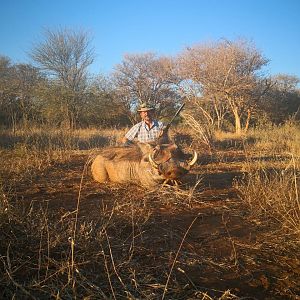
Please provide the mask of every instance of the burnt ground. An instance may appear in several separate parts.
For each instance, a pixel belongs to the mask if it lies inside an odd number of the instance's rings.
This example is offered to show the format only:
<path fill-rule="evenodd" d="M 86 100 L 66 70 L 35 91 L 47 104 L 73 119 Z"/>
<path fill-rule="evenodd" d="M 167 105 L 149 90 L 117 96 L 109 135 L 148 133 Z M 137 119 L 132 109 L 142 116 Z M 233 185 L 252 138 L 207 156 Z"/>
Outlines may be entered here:
<path fill-rule="evenodd" d="M 2 235 L 0 248 L 1 260 L 0 299 L 52 299 L 211 299 L 300 299 L 300 268 L 299 249 L 287 248 L 279 240 L 293 237 L 277 235 L 277 224 L 269 220 L 263 221 L 253 216 L 239 197 L 233 185 L 234 180 L 243 178 L 240 165 L 243 156 L 229 155 L 225 163 L 220 163 L 211 158 L 200 158 L 200 163 L 185 180 L 181 191 L 169 186 L 157 191 L 149 191 L 134 185 L 99 184 L 93 181 L 89 173 L 88 156 L 82 154 L 73 156 L 71 161 L 55 165 L 27 181 L 20 184 L 15 192 L 14 207 L 18 212 L 10 215 L 1 229 Z"/>

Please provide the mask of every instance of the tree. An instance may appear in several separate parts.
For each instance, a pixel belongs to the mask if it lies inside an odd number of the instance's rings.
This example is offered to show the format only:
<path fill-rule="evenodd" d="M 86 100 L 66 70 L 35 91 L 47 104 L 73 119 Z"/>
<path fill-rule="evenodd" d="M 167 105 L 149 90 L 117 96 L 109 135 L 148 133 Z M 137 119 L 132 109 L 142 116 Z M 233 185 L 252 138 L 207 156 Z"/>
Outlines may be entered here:
<path fill-rule="evenodd" d="M 282 123 L 291 117 L 296 117 L 294 118 L 299 119 L 300 115 L 300 91 L 297 87 L 300 81 L 300 80 L 297 76 L 285 74 L 277 74 L 271 78 L 272 82 L 272 86 L 261 100 L 260 103 L 260 108 L 265 111 L 268 116 L 273 123 L 278 124 Z"/>
<path fill-rule="evenodd" d="M 164 57 L 157 57 L 157 55 L 153 53 L 143 53 L 145 54 L 125 55 L 122 63 L 117 65 L 112 76 L 115 87 L 115 91 L 118 98 L 123 104 L 124 110 L 129 113 L 137 107 L 141 102 L 147 102 L 156 108 L 157 114 L 161 116 L 167 115 L 166 110 L 172 108 L 181 100 L 176 90 L 176 84 L 178 81 L 178 77 L 174 76 L 173 69 L 173 62 L 170 58 Z M 130 115 L 132 122 L 136 122 L 134 116 Z"/>
<path fill-rule="evenodd" d="M 9 58 L 5 56 L 0 56 L 0 116 L 0 120 L 2 125 L 7 125 L 11 124 L 11 126 L 15 128 L 16 120 L 13 107 L 14 100 L 16 96 L 14 92 L 14 88 L 11 84 L 11 80 L 13 79 L 13 66 Z"/>
<path fill-rule="evenodd" d="M 38 69 L 28 64 L 12 64 L 9 58 L 4 57 L 0 57 L 0 97 L 1 119 L 1 124 L 12 127 L 14 131 L 18 123 L 21 123 L 21 127 L 27 126 L 27 122 L 33 120 L 37 115 L 35 104 L 35 87 L 44 79 L 38 70 Z"/>
<path fill-rule="evenodd" d="M 110 78 L 99 75 L 90 81 L 89 87 L 85 95 L 85 105 L 83 106 L 80 121 L 82 125 L 93 125 L 106 127 L 109 126 L 122 126 L 129 125 L 130 121 L 127 115 L 124 111 L 121 103 L 115 95 Z"/>
<path fill-rule="evenodd" d="M 42 75 L 39 70 L 31 65 L 27 64 L 18 64 L 14 66 L 14 81 L 17 93 L 17 100 L 18 108 L 22 122 L 22 127 L 27 126 L 27 122 L 35 118 L 37 113 L 35 105 L 35 89 L 44 79 Z"/>
<path fill-rule="evenodd" d="M 237 134 L 247 130 L 251 116 L 252 110 L 256 102 L 267 89 L 268 84 L 261 90 L 263 79 L 258 72 L 268 62 L 252 44 L 245 40 L 229 41 L 224 41 L 208 44 L 201 44 L 184 50 L 178 57 L 180 75 L 187 80 L 190 80 L 193 84 L 197 84 L 200 91 L 199 99 L 204 99 L 212 103 L 216 116 L 220 117 L 224 115 L 224 109 L 227 109 L 233 117 L 235 128 Z"/>
<path fill-rule="evenodd" d="M 82 31 L 76 31 L 65 29 L 60 29 L 56 31 L 45 30 L 45 40 L 35 45 L 31 53 L 32 58 L 42 70 L 46 72 L 55 82 L 56 85 L 61 85 L 63 93 L 62 99 L 65 103 L 66 110 L 66 117 L 71 128 L 75 127 L 80 108 L 81 97 L 87 86 L 88 67 L 93 63 L 94 57 L 93 50 L 90 45 L 90 39 L 87 33 Z"/>

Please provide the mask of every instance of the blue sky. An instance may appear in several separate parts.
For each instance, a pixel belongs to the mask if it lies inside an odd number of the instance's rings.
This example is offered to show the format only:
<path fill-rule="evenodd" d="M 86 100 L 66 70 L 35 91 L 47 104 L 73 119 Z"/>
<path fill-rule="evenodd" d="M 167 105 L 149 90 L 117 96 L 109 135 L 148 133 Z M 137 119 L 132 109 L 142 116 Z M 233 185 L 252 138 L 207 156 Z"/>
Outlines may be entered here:
<path fill-rule="evenodd" d="M 78 0 L 0 0 L 1 13 L 0 24 L 0 54 L 10 57 L 13 63 L 25 63 L 30 62 L 28 55 L 33 44 L 42 40 L 44 28 L 53 30 L 64 27 L 75 29 L 82 29 L 88 31 L 93 38 L 92 45 L 95 49 L 96 57 L 94 64 L 90 67 L 91 72 L 96 74 L 100 73 L 109 74 L 115 65 L 121 62 L 125 53 L 142 53 L 150 51 L 163 55 L 176 55 L 185 47 L 209 41 L 215 41 L 224 38 L 232 40 L 241 37 L 251 40 L 266 58 L 270 60 L 266 71 L 270 74 L 284 73 L 300 77 L 300 0 L 191 0 L 106 0 Z"/>

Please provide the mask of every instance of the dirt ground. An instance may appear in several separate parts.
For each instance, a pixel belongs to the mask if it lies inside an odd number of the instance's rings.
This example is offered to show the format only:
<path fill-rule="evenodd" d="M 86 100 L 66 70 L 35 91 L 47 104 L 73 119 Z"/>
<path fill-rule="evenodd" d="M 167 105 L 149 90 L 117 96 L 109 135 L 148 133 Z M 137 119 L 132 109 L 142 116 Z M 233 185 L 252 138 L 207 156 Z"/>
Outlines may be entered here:
<path fill-rule="evenodd" d="M 87 154 L 73 155 L 71 162 L 57 164 L 30 180 L 18 186 L 15 200 L 31 219 L 30 234 L 20 238 L 14 228 L 15 240 L 8 246 L 7 242 L 1 246 L 1 252 L 9 250 L 11 254 L 11 268 L 14 280 L 18 284 L 22 283 L 28 298 L 32 296 L 38 299 L 51 298 L 72 299 L 76 288 L 77 299 L 113 299 L 212 299 L 300 299 L 300 262 L 299 249 L 292 249 L 287 252 L 276 239 L 276 224 L 271 222 L 264 223 L 250 214 L 247 208 L 240 199 L 233 185 L 234 180 L 243 178 L 240 162 L 244 159 L 242 154 L 228 155 L 226 163 L 220 163 L 210 157 L 200 157 L 199 164 L 184 181 L 182 192 L 170 187 L 166 187 L 158 192 L 149 191 L 134 185 L 98 184 L 90 177 Z M 23 291 L 15 284 L 0 295 L 13 295 L 12 289 Z M 75 288 L 67 290 L 66 286 L 70 279 L 70 270 L 74 272 L 72 277 Z M 12 257 L 18 247 L 23 249 L 23 254 Z M 71 262 L 75 264 L 65 266 L 68 271 L 63 271 L 63 262 Z M 70 246 L 75 227 L 74 248 Z M 18 232 L 26 231 L 20 223 Z M 34 230 L 39 230 L 39 234 L 34 235 Z M 6 282 L 2 279 L 1 286 Z"/>

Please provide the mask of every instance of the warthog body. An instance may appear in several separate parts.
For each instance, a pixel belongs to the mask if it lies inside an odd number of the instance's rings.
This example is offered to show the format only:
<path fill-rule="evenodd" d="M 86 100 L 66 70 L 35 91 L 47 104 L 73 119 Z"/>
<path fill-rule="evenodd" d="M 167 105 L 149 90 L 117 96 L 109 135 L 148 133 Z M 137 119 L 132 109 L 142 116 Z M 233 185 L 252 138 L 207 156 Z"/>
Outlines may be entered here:
<path fill-rule="evenodd" d="M 197 155 L 194 151 L 194 156 L 191 162 L 184 161 L 184 155 L 180 149 L 174 144 L 149 145 L 151 144 L 138 143 L 129 147 L 113 147 L 103 150 L 94 160 L 91 167 L 92 175 L 95 180 L 101 183 L 109 180 L 116 183 L 134 182 L 147 187 L 154 187 L 167 180 L 175 180 L 186 174 L 197 159 Z"/>

